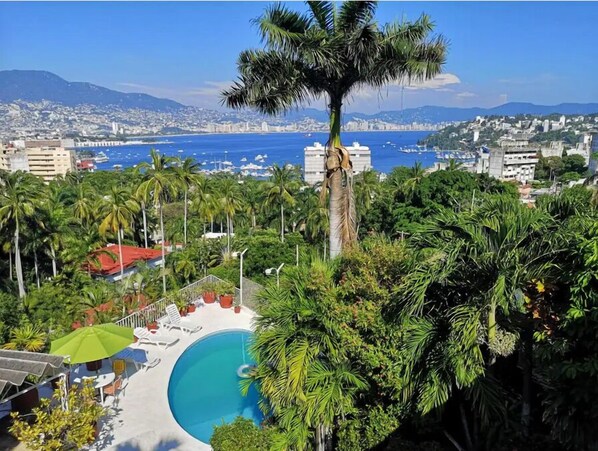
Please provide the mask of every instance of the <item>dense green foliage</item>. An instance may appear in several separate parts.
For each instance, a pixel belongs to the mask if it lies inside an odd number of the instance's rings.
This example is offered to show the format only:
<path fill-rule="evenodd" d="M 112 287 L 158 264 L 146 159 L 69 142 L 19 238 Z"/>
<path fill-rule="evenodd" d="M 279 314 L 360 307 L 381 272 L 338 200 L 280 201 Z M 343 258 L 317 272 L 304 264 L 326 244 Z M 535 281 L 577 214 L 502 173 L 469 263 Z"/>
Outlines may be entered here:
<path fill-rule="evenodd" d="M 215 427 L 210 443 L 214 451 L 269 451 L 273 446 L 278 437 L 275 428 L 261 428 L 255 425 L 252 420 L 246 419 L 242 417 L 237 417 L 233 422 Z"/>
<path fill-rule="evenodd" d="M 541 198 L 536 208 L 525 207 L 503 185 L 504 193 L 482 192 L 474 203 L 439 201 L 412 226 L 412 234 L 398 242 L 374 235 L 330 264 L 318 261 L 286 274 L 279 290 L 272 287 L 264 291 L 253 351 L 259 364 L 253 378 L 264 397 L 264 410 L 284 433 L 287 447 L 310 450 L 314 443 L 341 450 L 390 449 L 595 449 L 598 409 L 595 405 L 598 356 L 595 340 L 598 314 L 598 240 L 598 211 L 590 204 L 592 192 L 583 186 L 564 191 L 559 197 Z M 438 198 L 415 195 L 400 199 L 412 209 L 421 210 L 420 201 Z M 404 173 L 403 190 L 410 188 L 415 170 L 396 169 L 394 175 Z M 459 187 L 462 178 L 447 171 L 438 180 L 456 180 Z M 380 204 L 393 211 L 393 196 Z M 375 200 L 370 215 L 382 216 Z"/>
<path fill-rule="evenodd" d="M 584 158 L 580 155 L 569 155 L 562 157 L 540 157 L 535 169 L 535 180 L 557 180 L 561 182 L 566 183 L 573 180 L 577 180 L 586 174 L 588 169 Z"/>

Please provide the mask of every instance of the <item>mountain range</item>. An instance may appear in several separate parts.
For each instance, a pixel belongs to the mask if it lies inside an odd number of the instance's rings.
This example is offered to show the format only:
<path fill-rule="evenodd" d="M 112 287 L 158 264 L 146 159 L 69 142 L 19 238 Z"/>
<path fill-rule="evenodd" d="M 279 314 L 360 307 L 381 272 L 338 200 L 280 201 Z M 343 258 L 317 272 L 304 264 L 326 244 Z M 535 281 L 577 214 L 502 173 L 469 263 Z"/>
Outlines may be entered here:
<path fill-rule="evenodd" d="M 160 98 L 140 93 L 124 93 L 85 82 L 69 82 L 50 72 L 29 70 L 0 70 L 0 103 L 10 103 L 19 100 L 33 102 L 45 100 L 69 106 L 85 105 L 94 105 L 103 107 L 114 106 L 124 109 L 140 109 L 161 112 L 178 111 L 191 108 L 172 100 Z M 598 113 L 598 103 L 566 103 L 550 106 L 516 102 L 512 102 L 491 108 L 464 108 L 433 106 L 427 106 L 405 109 L 401 111 L 385 111 L 373 114 L 355 113 L 345 113 L 344 122 L 352 120 L 377 120 L 393 123 L 436 123 L 473 120 L 476 116 L 529 114 L 538 115 L 559 114 L 576 115 Z M 287 113 L 283 118 L 289 122 L 311 119 L 320 122 L 328 122 L 327 112 L 311 108 L 305 108 Z"/>

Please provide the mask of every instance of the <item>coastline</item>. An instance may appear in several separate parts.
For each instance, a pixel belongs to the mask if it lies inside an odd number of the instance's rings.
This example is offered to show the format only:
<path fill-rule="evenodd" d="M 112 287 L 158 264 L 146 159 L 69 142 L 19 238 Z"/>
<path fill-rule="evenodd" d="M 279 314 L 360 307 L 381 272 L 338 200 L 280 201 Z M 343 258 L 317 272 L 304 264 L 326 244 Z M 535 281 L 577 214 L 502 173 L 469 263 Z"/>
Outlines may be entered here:
<path fill-rule="evenodd" d="M 308 134 L 321 133 L 325 134 L 329 132 L 326 131 L 319 130 L 317 131 L 292 131 L 270 132 L 260 132 L 256 131 L 246 132 L 203 132 L 191 133 L 173 134 L 151 135 L 132 135 L 135 139 L 154 138 L 178 137 L 199 136 L 212 136 L 216 135 L 220 136 L 235 135 L 271 135 L 294 134 Z M 433 133 L 439 130 L 417 129 L 419 130 L 354 130 L 348 131 L 344 130 L 340 133 L 400 133 L 423 132 L 428 132 Z"/>

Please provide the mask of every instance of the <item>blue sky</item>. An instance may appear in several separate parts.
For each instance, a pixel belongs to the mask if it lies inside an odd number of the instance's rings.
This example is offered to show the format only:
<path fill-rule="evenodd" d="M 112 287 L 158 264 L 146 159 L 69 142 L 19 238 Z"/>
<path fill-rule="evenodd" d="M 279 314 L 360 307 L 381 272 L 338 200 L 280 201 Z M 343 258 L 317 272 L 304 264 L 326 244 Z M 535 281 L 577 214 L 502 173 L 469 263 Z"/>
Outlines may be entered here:
<path fill-rule="evenodd" d="M 49 2 L 45 3 L 8 3 L 0 2 L 0 69 L 35 69 L 51 71 L 70 81 L 87 81 L 121 91 L 146 93 L 208 108 L 218 108 L 217 92 L 236 77 L 235 61 L 240 51 L 261 46 L 250 20 L 260 15 L 267 3 L 260 2 L 102 3 Z M 545 2 L 462 2 L 382 2 L 377 15 L 381 23 L 403 18 L 414 20 L 424 11 L 431 15 L 437 26 L 436 31 L 446 36 L 451 43 L 444 75 L 429 83 L 404 90 L 404 108 L 426 105 L 465 106 L 493 106 L 509 101 L 526 101 L 543 104 L 567 102 L 598 102 L 598 53 L 595 46 L 598 41 L 594 27 L 598 24 L 598 3 Z M 393 86 L 380 92 L 365 90 L 355 94 L 347 108 L 351 111 L 373 112 L 400 108 L 400 87 Z M 288 3 L 292 9 L 303 9 L 302 3 Z"/>

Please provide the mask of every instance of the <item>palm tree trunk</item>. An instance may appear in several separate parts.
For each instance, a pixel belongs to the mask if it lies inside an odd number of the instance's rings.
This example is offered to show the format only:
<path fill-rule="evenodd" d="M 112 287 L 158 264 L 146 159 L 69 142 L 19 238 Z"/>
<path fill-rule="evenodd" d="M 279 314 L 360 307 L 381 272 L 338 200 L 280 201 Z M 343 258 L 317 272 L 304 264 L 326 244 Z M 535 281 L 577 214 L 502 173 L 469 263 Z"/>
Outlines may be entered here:
<path fill-rule="evenodd" d="M 324 451 L 325 449 L 325 428 L 323 424 L 321 424 L 316 427 L 315 436 L 315 447 L 316 451 Z"/>
<path fill-rule="evenodd" d="M 13 279 L 13 262 L 12 255 L 13 251 L 11 248 L 9 251 L 9 277 L 12 282 Z"/>
<path fill-rule="evenodd" d="M 342 155 L 339 150 L 342 146 L 340 134 L 341 130 L 341 109 L 342 103 L 337 100 L 332 100 L 330 106 L 331 110 L 330 117 L 330 133 L 327 148 L 326 168 L 328 180 L 329 195 L 330 247 L 330 257 L 333 258 L 337 256 L 341 253 L 343 245 L 343 238 L 347 241 L 352 240 L 355 227 L 351 218 L 354 217 L 353 209 L 354 205 L 349 185 L 343 186 L 343 180 L 341 166 Z M 346 165 L 342 169 L 349 172 L 352 176 L 350 167 Z"/>
<path fill-rule="evenodd" d="M 38 251 L 34 250 L 34 268 L 36 279 L 36 285 L 39 290 L 40 287 L 40 283 L 39 272 L 38 263 L 37 252 Z"/>
<path fill-rule="evenodd" d="M 121 233 L 122 229 L 120 226 L 117 234 L 118 238 L 119 257 L 120 267 L 120 278 L 122 284 L 124 281 L 124 265 L 122 251 L 122 242 Z"/>
<path fill-rule="evenodd" d="M 256 218 L 255 211 L 252 211 L 252 228 L 255 229 L 256 227 Z"/>
<path fill-rule="evenodd" d="M 281 242 L 285 243 L 284 242 L 284 230 L 285 226 L 284 221 L 284 208 L 282 202 L 281 203 L 280 209 L 281 215 Z"/>
<path fill-rule="evenodd" d="M 187 202 L 188 192 L 185 188 L 184 197 L 184 243 L 185 247 L 187 243 L 187 214 L 188 207 Z"/>
<path fill-rule="evenodd" d="M 230 254 L 230 216 L 228 212 L 226 217 L 227 223 L 227 254 Z"/>
<path fill-rule="evenodd" d="M 165 243 L 164 222 L 163 217 L 162 200 L 160 199 L 158 204 L 159 210 L 160 219 L 161 235 L 161 250 L 162 258 L 161 263 L 162 269 L 161 267 L 163 286 L 163 293 L 166 293 L 166 274 L 165 269 L 166 271 L 165 262 Z"/>
<path fill-rule="evenodd" d="M 522 370 L 522 399 L 521 422 L 523 434 L 524 437 L 529 437 L 531 426 L 531 413 L 532 391 L 532 360 L 533 330 L 529 326 L 522 334 L 521 348 L 519 357 L 521 370 Z"/>
<path fill-rule="evenodd" d="M 55 278 L 57 275 L 57 269 L 56 254 L 54 249 L 53 246 L 50 246 L 51 255 L 52 265 L 53 277 Z"/>
<path fill-rule="evenodd" d="M 25 297 L 26 293 L 24 283 L 20 252 L 19 241 L 19 224 L 17 219 L 15 231 L 15 268 L 17 277 L 19 296 L 21 299 Z"/>
<path fill-rule="evenodd" d="M 494 303 L 490 303 L 487 323 L 488 331 L 487 329 L 488 339 L 488 343 L 489 345 L 494 342 L 496 334 L 496 306 Z M 493 365 L 496 361 L 496 356 L 494 352 L 491 352 L 489 363 L 489 365 Z"/>
<path fill-rule="evenodd" d="M 142 212 L 143 222 L 144 234 L 144 238 L 145 248 L 148 248 L 148 244 L 147 227 L 147 222 L 146 213 L 145 202 L 141 201 Z"/>

